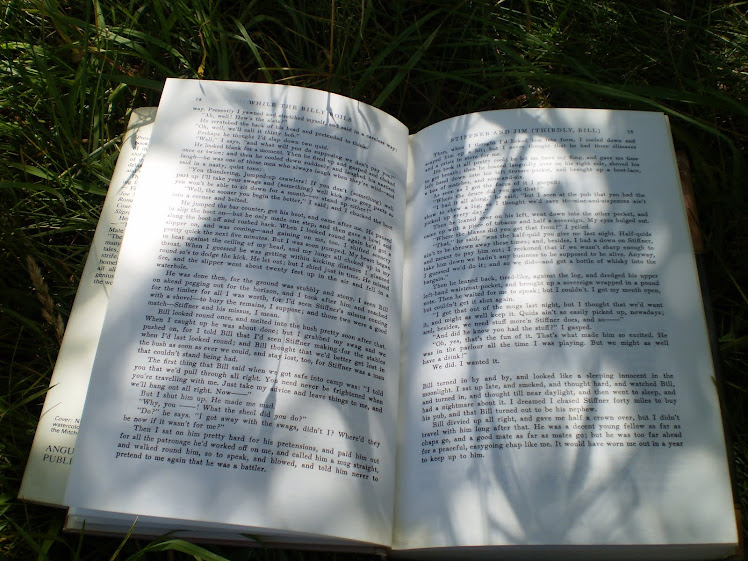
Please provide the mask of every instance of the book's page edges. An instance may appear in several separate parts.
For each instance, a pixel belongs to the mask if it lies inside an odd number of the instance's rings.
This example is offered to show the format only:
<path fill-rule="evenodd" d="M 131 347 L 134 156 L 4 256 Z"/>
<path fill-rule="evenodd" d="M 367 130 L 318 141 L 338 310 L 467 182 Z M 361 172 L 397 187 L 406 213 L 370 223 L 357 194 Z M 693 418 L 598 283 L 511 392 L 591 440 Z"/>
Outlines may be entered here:
<path fill-rule="evenodd" d="M 107 306 L 122 233 L 127 222 L 130 201 L 136 187 L 136 175 L 145 153 L 156 112 L 156 107 L 146 107 L 133 110 L 83 272 L 45 400 L 19 494 L 20 499 L 56 506 L 63 506 L 65 490 L 74 455 L 80 419 Z"/>
<path fill-rule="evenodd" d="M 359 541 L 333 538 L 301 532 L 283 531 L 273 529 L 206 522 L 166 519 L 155 517 L 126 515 L 70 508 L 65 523 L 65 531 L 82 532 L 89 535 L 120 535 L 131 532 L 131 537 L 152 539 L 159 536 L 168 535 L 172 538 L 208 543 L 218 543 L 246 547 L 315 549 L 330 552 L 338 551 L 383 554 L 389 550 L 387 547 Z"/>
<path fill-rule="evenodd" d="M 692 174 L 690 161 L 685 150 L 675 150 L 674 154 L 677 164 L 684 202 L 684 211 L 687 217 L 694 253 L 701 293 L 704 312 L 713 360 L 715 379 L 722 417 L 728 464 L 733 484 L 733 496 L 736 497 L 735 482 L 735 462 L 733 444 L 730 438 L 725 421 L 726 417 L 724 379 L 719 360 L 719 343 L 711 300 L 706 267 L 705 256 L 707 249 L 699 219 L 698 207 L 692 179 Z M 736 524 L 737 528 L 742 528 L 741 513 L 737 500 L 735 504 Z M 739 543 L 738 548 L 739 554 L 737 558 L 744 558 L 742 539 L 742 534 L 738 532 Z M 665 117 L 669 131 L 671 131 L 669 118 Z"/>
<path fill-rule="evenodd" d="M 476 561 L 483 560 L 491 560 L 499 558 L 505 561 L 519 561 L 531 559 L 552 559 L 556 561 L 596 561 L 602 559 L 609 561 L 626 561 L 634 559 L 638 561 L 686 561 L 709 560 L 733 558 L 737 551 L 734 544 L 711 543 L 707 544 L 691 544 L 632 545 L 612 546 L 576 545 L 487 546 L 483 547 L 436 548 L 393 550 L 389 556 L 393 559 L 434 560 L 461 558 L 468 558 Z"/>

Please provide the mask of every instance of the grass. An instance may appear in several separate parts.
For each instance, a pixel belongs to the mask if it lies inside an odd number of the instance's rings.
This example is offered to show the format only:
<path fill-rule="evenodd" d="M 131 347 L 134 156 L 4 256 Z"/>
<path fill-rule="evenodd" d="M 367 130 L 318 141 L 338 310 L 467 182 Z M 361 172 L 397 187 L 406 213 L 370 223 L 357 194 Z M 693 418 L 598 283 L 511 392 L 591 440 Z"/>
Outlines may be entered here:
<path fill-rule="evenodd" d="M 748 19 L 746 3 L 735 1 L 677 0 L 576 2 L 571 0 L 447 1 L 300 0 L 236 2 L 229 6 L 212 0 L 176 0 L 168 2 L 29 0 L 6 0 L 0 7 L 0 382 L 0 555 L 13 559 L 179 558 L 183 555 L 212 560 L 210 550 L 231 559 L 258 557 L 297 558 L 299 553 L 197 548 L 181 542 L 145 542 L 82 538 L 61 533 L 63 515 L 57 510 L 19 503 L 15 498 L 60 340 L 60 325 L 68 315 L 128 114 L 135 106 L 156 105 L 166 76 L 269 82 L 306 86 L 344 94 L 378 106 L 402 120 L 413 131 L 448 117 L 477 110 L 540 106 L 603 107 L 665 111 L 670 117 L 676 144 L 690 159 L 703 232 L 707 243 L 706 268 L 724 387 L 727 428 L 734 450 L 736 498 L 746 513 L 748 494 L 746 411 L 748 400 L 748 180 L 747 135 Z M 304 559 L 333 557 L 307 553 Z"/>

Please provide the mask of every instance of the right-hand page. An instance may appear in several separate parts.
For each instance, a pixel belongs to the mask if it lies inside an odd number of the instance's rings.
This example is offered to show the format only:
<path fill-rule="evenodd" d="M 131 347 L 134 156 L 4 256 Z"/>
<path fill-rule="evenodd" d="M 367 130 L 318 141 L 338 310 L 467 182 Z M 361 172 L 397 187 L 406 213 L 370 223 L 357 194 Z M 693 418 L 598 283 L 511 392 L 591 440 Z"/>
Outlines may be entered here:
<path fill-rule="evenodd" d="M 667 120 L 659 113 L 538 109 L 471 114 L 439 123 L 411 137 L 405 300 L 407 343 L 403 382 L 396 549 L 477 545 L 580 545 L 732 543 L 736 540 L 729 476 L 711 356 L 698 281 Z"/>

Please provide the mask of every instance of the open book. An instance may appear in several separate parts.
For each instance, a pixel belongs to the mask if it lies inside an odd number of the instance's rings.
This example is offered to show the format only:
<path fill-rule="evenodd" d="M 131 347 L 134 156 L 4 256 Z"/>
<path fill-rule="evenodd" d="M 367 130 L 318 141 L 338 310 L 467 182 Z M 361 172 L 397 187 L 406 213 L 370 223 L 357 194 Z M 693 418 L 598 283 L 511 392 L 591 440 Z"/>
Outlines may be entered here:
<path fill-rule="evenodd" d="M 22 498 L 69 507 L 68 527 L 115 532 L 156 534 L 174 531 L 187 537 L 242 540 L 347 549 L 377 548 L 409 555 L 457 552 L 553 556 L 701 558 L 727 556 L 738 543 L 729 474 L 704 314 L 667 120 L 662 114 L 595 110 L 535 109 L 478 113 L 446 120 L 411 136 L 395 118 L 355 100 L 314 90 L 274 85 L 168 80 L 152 128 L 133 126 L 124 146 L 71 319 L 21 491 Z M 114 252 L 124 226 L 128 222 L 118 258 Z"/>

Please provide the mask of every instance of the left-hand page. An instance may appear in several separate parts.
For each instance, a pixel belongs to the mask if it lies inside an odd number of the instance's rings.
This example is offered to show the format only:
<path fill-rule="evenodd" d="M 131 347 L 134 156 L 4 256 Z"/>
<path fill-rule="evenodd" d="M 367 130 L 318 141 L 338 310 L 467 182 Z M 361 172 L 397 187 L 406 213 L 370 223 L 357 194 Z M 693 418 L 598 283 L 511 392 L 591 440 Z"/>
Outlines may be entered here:
<path fill-rule="evenodd" d="M 80 419 L 107 307 L 122 236 L 128 219 L 131 202 L 136 189 L 141 166 L 149 140 L 157 108 L 146 107 L 134 110 L 131 116 L 88 257 L 86 262 L 47 394 L 19 494 L 19 498 L 50 505 L 62 506 L 68 478 L 74 455 Z"/>
<path fill-rule="evenodd" d="M 398 375 L 407 137 L 405 126 L 379 110 L 334 94 L 286 86 L 168 79 L 163 93 L 139 189 L 126 233 L 84 412 L 67 499 L 76 510 L 148 516 L 174 521 L 174 528 L 208 522 L 276 532 L 297 533 L 389 545 L 391 538 Z"/>

